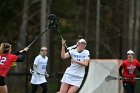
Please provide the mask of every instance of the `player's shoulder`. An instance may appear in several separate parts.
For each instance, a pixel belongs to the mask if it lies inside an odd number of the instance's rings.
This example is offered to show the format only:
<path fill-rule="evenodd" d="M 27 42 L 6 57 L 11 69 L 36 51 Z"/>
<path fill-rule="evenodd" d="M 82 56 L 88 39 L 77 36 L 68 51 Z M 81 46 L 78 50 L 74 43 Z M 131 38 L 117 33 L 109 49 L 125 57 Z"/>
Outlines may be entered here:
<path fill-rule="evenodd" d="M 134 62 L 140 62 L 136 59 L 134 59 Z"/>
<path fill-rule="evenodd" d="M 11 57 L 13 56 L 17 56 L 16 55 L 8 53 L 9 54 L 5 54 Z"/>
<path fill-rule="evenodd" d="M 83 52 L 88 53 L 90 52 L 86 49 L 84 49 Z"/>
<path fill-rule="evenodd" d="M 37 54 L 36 59 L 40 59 L 41 57 L 41 55 L 38 55 Z"/>
<path fill-rule="evenodd" d="M 126 59 L 121 62 L 123 63 L 127 63 L 129 61 Z"/>
<path fill-rule="evenodd" d="M 48 56 L 45 56 L 46 59 L 48 59 Z"/>
<path fill-rule="evenodd" d="M 78 51 L 76 49 L 72 49 L 68 51 L 70 52 L 68 53 L 73 53 Z"/>

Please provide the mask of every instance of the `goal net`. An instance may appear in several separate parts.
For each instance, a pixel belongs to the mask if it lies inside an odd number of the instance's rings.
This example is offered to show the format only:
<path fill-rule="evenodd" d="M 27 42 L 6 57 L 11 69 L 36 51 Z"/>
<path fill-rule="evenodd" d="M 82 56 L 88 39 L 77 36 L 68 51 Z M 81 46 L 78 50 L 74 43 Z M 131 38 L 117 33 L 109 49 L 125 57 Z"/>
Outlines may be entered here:
<path fill-rule="evenodd" d="M 111 60 L 113 59 L 106 60 L 108 59 L 104 59 L 102 60 L 99 59 L 95 60 L 91 60 L 89 66 L 88 74 L 86 79 L 82 87 L 79 92 L 80 93 L 122 93 L 122 89 L 123 89 L 120 83 L 122 82 L 118 80 L 113 80 L 109 82 L 106 81 L 105 78 L 110 75 L 113 76 L 114 76 L 118 77 L 119 73 L 118 74 L 118 69 L 121 62 L 122 61 L 116 60 Z"/>

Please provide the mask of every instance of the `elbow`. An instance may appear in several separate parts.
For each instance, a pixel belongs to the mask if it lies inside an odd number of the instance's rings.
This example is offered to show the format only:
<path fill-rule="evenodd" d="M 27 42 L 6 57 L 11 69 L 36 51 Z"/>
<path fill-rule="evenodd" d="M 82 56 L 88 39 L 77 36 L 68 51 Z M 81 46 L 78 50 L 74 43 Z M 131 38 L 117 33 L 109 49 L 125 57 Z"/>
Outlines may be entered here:
<path fill-rule="evenodd" d="M 61 56 L 62 59 L 65 59 L 65 56 Z"/>
<path fill-rule="evenodd" d="M 65 54 L 61 53 L 61 57 L 62 59 L 66 59 Z"/>
<path fill-rule="evenodd" d="M 86 67 L 89 65 L 89 62 L 87 62 L 82 65 Z"/>
<path fill-rule="evenodd" d="M 85 64 L 85 67 L 89 66 L 87 65 L 89 64 Z"/>
<path fill-rule="evenodd" d="M 60 57 L 63 59 L 66 59 L 64 58 Z"/>
<path fill-rule="evenodd" d="M 86 61 L 84 65 L 86 68 L 89 64 L 89 62 L 91 60 L 89 60 L 87 62 Z"/>

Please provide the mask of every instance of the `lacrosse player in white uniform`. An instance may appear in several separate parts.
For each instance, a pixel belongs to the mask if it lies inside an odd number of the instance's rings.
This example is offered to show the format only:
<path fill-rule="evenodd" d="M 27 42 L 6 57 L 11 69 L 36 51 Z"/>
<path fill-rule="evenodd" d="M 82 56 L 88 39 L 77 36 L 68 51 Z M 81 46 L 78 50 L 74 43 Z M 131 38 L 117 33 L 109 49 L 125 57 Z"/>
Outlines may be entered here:
<path fill-rule="evenodd" d="M 38 86 L 41 86 L 43 90 L 42 93 L 47 93 L 47 82 L 46 77 L 50 76 L 47 74 L 46 68 L 48 61 L 48 57 L 46 56 L 47 52 L 47 48 L 46 47 L 42 47 L 40 50 L 40 54 L 35 58 L 33 67 L 33 71 L 30 73 L 32 73 L 32 77 L 30 82 L 32 85 L 32 92 L 30 93 L 36 93 Z"/>
<path fill-rule="evenodd" d="M 80 39 L 77 44 L 77 45 L 76 49 L 72 49 L 68 52 L 65 52 L 65 40 L 62 40 L 62 47 L 61 54 L 61 58 L 64 59 L 71 57 L 71 64 L 66 70 L 61 80 L 62 84 L 61 82 L 61 85 L 59 93 L 76 93 L 81 84 L 85 74 L 85 67 L 88 66 L 90 59 L 89 55 L 90 55 L 89 51 L 84 48 L 86 48 L 86 44 L 87 44 L 85 40 L 84 39 Z"/>

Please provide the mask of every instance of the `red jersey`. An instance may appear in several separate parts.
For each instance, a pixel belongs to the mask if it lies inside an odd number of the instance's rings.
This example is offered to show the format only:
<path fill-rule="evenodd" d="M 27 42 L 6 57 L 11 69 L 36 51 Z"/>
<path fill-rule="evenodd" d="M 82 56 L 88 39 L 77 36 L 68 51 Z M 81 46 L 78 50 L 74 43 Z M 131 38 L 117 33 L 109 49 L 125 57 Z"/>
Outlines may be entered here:
<path fill-rule="evenodd" d="M 12 65 L 12 63 L 16 61 L 18 57 L 15 55 L 8 53 L 4 54 L 0 54 L 0 76 L 1 76 L 5 77 L 7 74 Z"/>
<path fill-rule="evenodd" d="M 140 64 L 138 60 L 134 59 L 134 61 L 132 62 L 127 61 L 129 60 L 124 60 L 122 64 L 123 72 L 122 76 L 124 77 L 122 78 L 135 78 L 136 76 L 136 68 L 139 67 L 140 67 Z M 137 81 L 133 79 L 134 80 L 123 80 L 123 82 L 135 83 Z"/>

